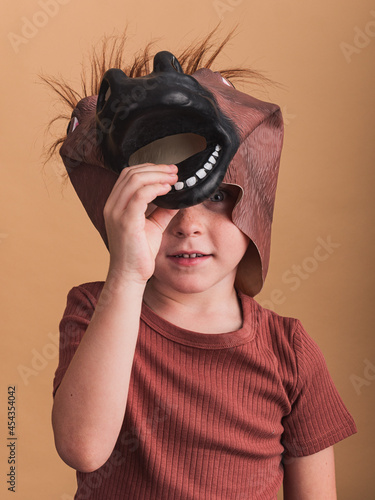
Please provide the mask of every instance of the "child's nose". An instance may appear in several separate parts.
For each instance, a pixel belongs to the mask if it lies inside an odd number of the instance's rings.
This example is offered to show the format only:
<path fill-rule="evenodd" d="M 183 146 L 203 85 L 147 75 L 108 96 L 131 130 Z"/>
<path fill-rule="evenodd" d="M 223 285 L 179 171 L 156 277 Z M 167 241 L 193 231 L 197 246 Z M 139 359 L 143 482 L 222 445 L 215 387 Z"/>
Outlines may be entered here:
<path fill-rule="evenodd" d="M 174 234 L 179 237 L 184 237 L 202 234 L 204 229 L 203 219 L 202 215 L 203 215 L 199 205 L 195 205 L 184 209 L 180 209 L 176 216 L 172 219 L 173 225 L 172 229 Z"/>

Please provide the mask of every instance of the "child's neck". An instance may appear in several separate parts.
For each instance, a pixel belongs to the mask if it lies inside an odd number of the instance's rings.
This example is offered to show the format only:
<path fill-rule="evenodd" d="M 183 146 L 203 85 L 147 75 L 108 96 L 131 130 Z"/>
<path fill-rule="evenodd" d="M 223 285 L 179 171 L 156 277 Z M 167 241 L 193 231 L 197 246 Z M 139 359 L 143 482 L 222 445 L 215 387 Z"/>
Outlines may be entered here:
<path fill-rule="evenodd" d="M 171 323 L 181 328 L 200 333 L 212 334 L 229 332 L 239 330 L 242 326 L 242 309 L 235 288 L 228 289 L 222 288 L 191 294 L 172 293 L 159 287 L 151 279 L 145 288 L 144 301 L 148 307 L 161 317 Z"/>

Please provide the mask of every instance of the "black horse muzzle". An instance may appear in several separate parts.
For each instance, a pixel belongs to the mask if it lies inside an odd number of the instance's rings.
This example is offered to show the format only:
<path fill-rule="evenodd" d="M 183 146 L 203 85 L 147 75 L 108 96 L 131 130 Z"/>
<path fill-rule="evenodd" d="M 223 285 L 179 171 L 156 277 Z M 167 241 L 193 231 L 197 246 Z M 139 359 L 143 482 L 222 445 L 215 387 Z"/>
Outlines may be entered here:
<path fill-rule="evenodd" d="M 99 144 L 106 168 L 118 173 L 130 165 L 147 162 L 156 163 L 175 163 L 178 167 L 178 180 L 169 193 L 156 199 L 154 203 L 160 207 L 177 209 L 195 205 L 210 197 L 222 181 L 229 165 L 239 146 L 239 135 L 233 122 L 222 113 L 212 93 L 201 85 L 192 76 L 184 74 L 182 68 L 173 54 L 165 51 L 155 54 L 153 72 L 143 77 L 129 78 L 121 69 L 110 69 L 103 76 L 97 102 L 96 119 Z"/>

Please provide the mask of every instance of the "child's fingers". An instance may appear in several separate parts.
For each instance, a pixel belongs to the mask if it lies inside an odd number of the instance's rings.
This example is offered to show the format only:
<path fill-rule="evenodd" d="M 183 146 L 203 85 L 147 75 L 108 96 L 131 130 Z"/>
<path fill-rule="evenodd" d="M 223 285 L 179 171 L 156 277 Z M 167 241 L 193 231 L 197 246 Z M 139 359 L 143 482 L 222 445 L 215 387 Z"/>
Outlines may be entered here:
<path fill-rule="evenodd" d="M 110 205 L 116 205 L 118 202 L 120 197 L 122 197 L 122 204 L 127 201 L 125 197 L 129 198 L 134 194 L 136 190 L 149 183 L 173 183 L 174 177 L 169 178 L 169 176 L 177 173 L 177 167 L 174 165 L 165 165 L 144 164 L 132 167 L 128 167 L 122 171 L 108 199 Z M 124 190 L 126 190 L 127 196 L 123 197 Z"/>
<path fill-rule="evenodd" d="M 177 175 L 169 172 L 157 171 L 149 171 L 139 172 L 131 174 L 126 181 L 119 185 L 117 190 L 111 194 L 106 203 L 104 210 L 106 216 L 112 213 L 120 213 L 125 210 L 133 196 L 139 195 L 139 193 L 145 186 L 165 184 L 171 186 L 177 182 Z M 152 198 L 147 201 L 150 202 L 155 198 Z"/>
<path fill-rule="evenodd" d="M 110 209 L 114 215 L 119 214 L 126 210 L 131 202 L 135 200 L 142 211 L 143 215 L 144 215 L 148 203 L 152 202 L 156 197 L 160 195 L 160 186 L 163 185 L 168 186 L 167 191 L 162 187 L 163 194 L 166 194 L 177 181 L 177 177 L 175 174 L 171 174 L 156 172 L 148 172 L 142 174 L 134 175 L 117 195 Z M 142 203 L 146 206 L 141 205 Z"/>
<path fill-rule="evenodd" d="M 167 194 L 171 188 L 170 184 L 164 184 L 152 184 L 144 186 L 138 190 L 136 192 L 129 201 L 126 208 L 120 215 L 121 218 L 126 217 L 127 221 L 123 221 L 127 224 L 133 221 L 136 225 L 139 221 L 144 227 L 145 213 L 150 202 L 158 196 L 161 196 Z"/>
<path fill-rule="evenodd" d="M 146 218 L 150 221 L 150 222 L 154 224 L 155 224 L 163 233 L 172 219 L 178 212 L 178 210 L 166 209 L 158 207 Z"/>

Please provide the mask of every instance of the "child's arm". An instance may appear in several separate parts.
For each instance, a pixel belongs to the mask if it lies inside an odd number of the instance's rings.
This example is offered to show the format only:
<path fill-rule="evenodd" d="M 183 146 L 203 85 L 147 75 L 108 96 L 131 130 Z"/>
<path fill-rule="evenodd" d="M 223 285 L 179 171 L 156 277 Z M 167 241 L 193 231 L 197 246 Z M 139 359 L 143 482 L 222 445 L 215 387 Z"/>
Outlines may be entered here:
<path fill-rule="evenodd" d="M 284 466 L 284 480 L 283 484 L 284 500 L 337 500 L 336 490 L 334 456 L 333 448 L 332 446 L 317 453 L 308 456 L 292 458 L 288 459 Z"/>
<path fill-rule="evenodd" d="M 162 233 L 176 212 L 157 208 L 147 220 L 145 214 L 148 204 L 157 196 L 166 194 L 177 179 L 177 166 L 147 164 L 124 169 L 114 187 L 104 209 L 104 213 L 110 252 L 110 262 L 108 275 L 91 321 L 55 395 L 52 418 L 56 447 L 62 459 L 73 468 L 86 472 L 96 470 L 105 463 L 113 450 L 121 428 L 125 412 L 134 353 L 138 335 L 141 306 L 145 285 L 154 272 L 155 258 L 161 243 Z"/>

